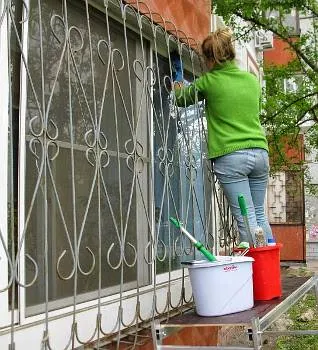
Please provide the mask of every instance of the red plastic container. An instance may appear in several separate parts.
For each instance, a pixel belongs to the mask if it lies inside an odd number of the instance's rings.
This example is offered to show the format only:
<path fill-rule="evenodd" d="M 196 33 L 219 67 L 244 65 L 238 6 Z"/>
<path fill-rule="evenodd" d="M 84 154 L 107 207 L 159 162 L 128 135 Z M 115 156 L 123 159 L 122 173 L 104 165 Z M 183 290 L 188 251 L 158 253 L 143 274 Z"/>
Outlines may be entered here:
<path fill-rule="evenodd" d="M 253 286 L 254 300 L 270 300 L 274 298 L 281 297 L 282 293 L 281 283 L 280 264 L 280 250 L 283 245 L 278 243 L 274 246 L 270 246 L 255 248 L 251 248 L 246 255 L 251 257 L 255 260 L 253 264 Z"/>

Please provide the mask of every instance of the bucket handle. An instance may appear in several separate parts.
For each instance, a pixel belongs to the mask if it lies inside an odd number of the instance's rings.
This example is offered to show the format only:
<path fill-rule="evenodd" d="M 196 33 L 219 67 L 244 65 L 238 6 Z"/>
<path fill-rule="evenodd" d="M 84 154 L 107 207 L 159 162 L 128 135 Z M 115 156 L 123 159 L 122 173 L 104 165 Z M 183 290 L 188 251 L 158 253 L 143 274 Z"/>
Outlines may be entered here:
<path fill-rule="evenodd" d="M 250 248 L 245 248 L 244 250 L 240 251 L 236 254 L 233 254 L 234 252 L 231 253 L 236 256 L 244 256 L 249 252 Z"/>

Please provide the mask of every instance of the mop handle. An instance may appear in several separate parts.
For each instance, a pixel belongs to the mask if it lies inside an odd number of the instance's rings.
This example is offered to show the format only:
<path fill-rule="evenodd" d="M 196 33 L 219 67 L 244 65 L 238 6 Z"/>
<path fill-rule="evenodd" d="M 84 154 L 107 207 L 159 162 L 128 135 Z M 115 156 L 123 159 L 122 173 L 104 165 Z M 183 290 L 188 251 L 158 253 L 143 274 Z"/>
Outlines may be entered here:
<path fill-rule="evenodd" d="M 250 228 L 248 219 L 247 214 L 247 208 L 244 196 L 241 193 L 238 197 L 239 207 L 240 205 L 241 214 L 243 218 L 244 223 L 246 228 L 250 247 L 254 247 L 254 243 Z"/>
<path fill-rule="evenodd" d="M 195 239 L 181 224 L 178 220 L 172 217 L 170 217 L 170 221 L 185 234 L 198 250 L 210 261 L 215 261 L 217 260 L 215 256 L 209 251 L 205 248 L 203 244 Z"/>

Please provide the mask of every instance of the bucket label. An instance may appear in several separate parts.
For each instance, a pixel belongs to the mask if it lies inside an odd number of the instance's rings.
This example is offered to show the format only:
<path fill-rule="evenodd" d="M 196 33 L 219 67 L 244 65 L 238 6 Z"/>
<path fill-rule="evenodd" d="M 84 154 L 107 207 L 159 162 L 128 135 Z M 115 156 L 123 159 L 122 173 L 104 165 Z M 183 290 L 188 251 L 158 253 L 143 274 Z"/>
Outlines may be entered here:
<path fill-rule="evenodd" d="M 223 267 L 223 269 L 225 272 L 234 271 L 238 269 L 238 266 L 234 264 L 230 265 L 227 265 Z"/>

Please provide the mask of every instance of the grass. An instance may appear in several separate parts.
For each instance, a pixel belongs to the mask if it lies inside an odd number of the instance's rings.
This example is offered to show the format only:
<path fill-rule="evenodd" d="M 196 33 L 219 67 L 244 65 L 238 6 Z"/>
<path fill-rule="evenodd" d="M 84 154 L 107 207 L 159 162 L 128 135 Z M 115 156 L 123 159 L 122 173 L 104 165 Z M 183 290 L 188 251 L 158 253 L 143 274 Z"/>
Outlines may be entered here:
<path fill-rule="evenodd" d="M 297 330 L 318 330 L 318 315 L 315 295 L 310 293 L 305 295 L 302 299 L 291 308 L 288 313 L 288 316 L 293 323 L 290 329 Z M 306 336 L 283 336 L 278 338 L 276 344 L 276 349 L 281 350 L 318 350 L 318 336 L 311 336 L 304 335 Z M 313 310 L 315 314 L 312 320 L 306 321 L 301 320 L 300 316 L 309 310 Z"/>

